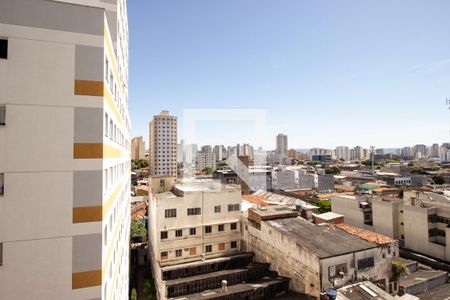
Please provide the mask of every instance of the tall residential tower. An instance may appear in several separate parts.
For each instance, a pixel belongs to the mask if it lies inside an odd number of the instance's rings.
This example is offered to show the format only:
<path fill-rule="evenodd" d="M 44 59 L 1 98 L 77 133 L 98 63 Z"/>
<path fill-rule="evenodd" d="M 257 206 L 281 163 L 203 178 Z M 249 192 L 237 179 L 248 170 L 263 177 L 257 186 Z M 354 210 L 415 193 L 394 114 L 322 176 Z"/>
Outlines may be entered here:
<path fill-rule="evenodd" d="M 126 0 L 1 0 L 0 6 L 0 150 L 0 186 L 0 239 L 0 299 L 128 299 L 129 244 L 130 124 L 128 109 L 128 33 Z"/>
<path fill-rule="evenodd" d="M 150 149 L 150 176 L 177 176 L 177 117 L 169 115 L 169 111 L 161 111 L 159 115 L 155 115 L 150 123 L 149 137 Z"/>
<path fill-rule="evenodd" d="M 282 134 L 278 134 L 276 138 L 276 158 L 277 162 L 281 164 L 287 164 L 288 139 L 287 135 Z"/>

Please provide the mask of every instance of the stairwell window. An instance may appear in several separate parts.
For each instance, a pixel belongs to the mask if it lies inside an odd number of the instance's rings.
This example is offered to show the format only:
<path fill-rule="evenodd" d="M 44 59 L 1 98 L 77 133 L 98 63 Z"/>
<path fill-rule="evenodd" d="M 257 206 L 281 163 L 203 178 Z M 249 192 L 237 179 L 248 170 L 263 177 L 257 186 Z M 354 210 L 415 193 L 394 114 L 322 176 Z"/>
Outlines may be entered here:
<path fill-rule="evenodd" d="M 2 126 L 6 125 L 6 106 L 4 105 L 0 105 L 0 126 Z"/>
<path fill-rule="evenodd" d="M 6 39 L 0 39 L 0 59 L 7 59 L 8 57 L 8 40 Z"/>

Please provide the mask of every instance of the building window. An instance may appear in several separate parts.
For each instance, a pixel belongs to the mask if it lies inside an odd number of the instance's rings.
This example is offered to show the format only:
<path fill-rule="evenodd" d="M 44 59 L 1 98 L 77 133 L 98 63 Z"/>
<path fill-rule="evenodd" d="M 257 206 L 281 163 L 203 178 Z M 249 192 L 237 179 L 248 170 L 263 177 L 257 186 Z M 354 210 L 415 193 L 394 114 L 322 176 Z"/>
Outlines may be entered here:
<path fill-rule="evenodd" d="M 190 235 L 196 235 L 196 228 L 190 228 Z"/>
<path fill-rule="evenodd" d="M 237 228 L 237 223 L 231 223 L 230 226 L 230 230 L 236 230 Z"/>
<path fill-rule="evenodd" d="M 230 244 L 230 246 L 232 249 L 237 248 L 237 242 L 236 241 L 232 241 Z"/>
<path fill-rule="evenodd" d="M 165 218 L 176 218 L 177 216 L 177 210 L 175 209 L 166 209 L 165 212 Z"/>
<path fill-rule="evenodd" d="M 239 211 L 240 209 L 240 204 L 229 204 L 228 206 L 228 210 L 229 212 L 232 211 Z"/>
<path fill-rule="evenodd" d="M 369 268 L 373 267 L 374 265 L 374 257 L 370 257 L 366 258 L 358 260 L 357 265 L 358 263 L 358 270 Z"/>
<path fill-rule="evenodd" d="M 187 214 L 188 216 L 195 215 L 200 215 L 201 213 L 201 208 L 188 208 L 187 210 Z"/>
<path fill-rule="evenodd" d="M 218 250 L 220 251 L 224 251 L 225 249 L 225 243 L 219 243 L 218 246 Z"/>
<path fill-rule="evenodd" d="M 8 57 L 8 40 L 6 39 L 0 39 L 0 59 L 7 59 Z"/>
<path fill-rule="evenodd" d="M 212 252 L 212 245 L 206 245 L 205 248 L 205 252 L 207 253 Z"/>
<path fill-rule="evenodd" d="M 4 105 L 0 105 L 0 125 L 2 126 L 6 125 L 6 106 Z"/>
<path fill-rule="evenodd" d="M 0 243 L 0 266 L 3 266 L 3 243 Z"/>
<path fill-rule="evenodd" d="M 196 255 L 196 247 L 191 247 L 189 250 L 189 255 L 191 256 Z"/>
<path fill-rule="evenodd" d="M 105 135 L 107 138 L 109 129 L 108 126 L 109 122 L 108 117 L 108 115 L 109 114 L 105 113 Z"/>
<path fill-rule="evenodd" d="M 108 83 L 109 80 L 109 62 L 107 57 L 105 57 L 105 78 Z"/>
<path fill-rule="evenodd" d="M 160 253 L 161 260 L 165 260 L 168 259 L 168 252 L 166 251 L 164 251 Z"/>
<path fill-rule="evenodd" d="M 218 230 L 219 232 L 224 231 L 224 226 L 225 225 L 221 224 L 219 225 L 218 226 Z"/>
<path fill-rule="evenodd" d="M 0 196 L 3 196 L 4 194 L 4 173 L 0 173 Z"/>
<path fill-rule="evenodd" d="M 212 233 L 212 226 L 205 226 L 205 232 L 206 234 L 211 233 Z"/>
<path fill-rule="evenodd" d="M 165 180 L 164 179 L 160 179 L 160 188 L 164 188 L 165 186 Z"/>
<path fill-rule="evenodd" d="M 161 231 L 160 234 L 160 238 L 163 239 L 167 239 L 168 237 L 168 232 L 166 231 Z"/>
<path fill-rule="evenodd" d="M 178 237 L 182 237 L 183 235 L 183 230 L 181 229 L 179 229 L 175 231 L 175 236 Z"/>
<path fill-rule="evenodd" d="M 330 279 L 335 277 L 340 276 L 341 273 L 346 274 L 347 272 L 347 264 L 345 263 L 337 265 L 333 266 L 330 266 L 328 271 L 329 277 Z"/>
<path fill-rule="evenodd" d="M 181 257 L 182 255 L 182 250 L 180 249 L 176 250 L 175 253 L 176 257 Z"/>
<path fill-rule="evenodd" d="M 221 207 L 219 204 L 218 206 L 214 206 L 214 212 L 216 213 L 220 213 L 221 211 Z"/>

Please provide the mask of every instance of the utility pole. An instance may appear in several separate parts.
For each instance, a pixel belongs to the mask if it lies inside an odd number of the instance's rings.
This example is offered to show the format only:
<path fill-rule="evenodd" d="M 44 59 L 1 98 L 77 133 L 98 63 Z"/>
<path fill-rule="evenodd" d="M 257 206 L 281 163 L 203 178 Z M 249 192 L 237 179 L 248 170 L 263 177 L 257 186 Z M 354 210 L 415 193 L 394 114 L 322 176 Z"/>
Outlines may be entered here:
<path fill-rule="evenodd" d="M 370 147 L 372 155 L 372 174 L 375 174 L 374 163 L 374 152 L 375 146 L 371 145 Z"/>

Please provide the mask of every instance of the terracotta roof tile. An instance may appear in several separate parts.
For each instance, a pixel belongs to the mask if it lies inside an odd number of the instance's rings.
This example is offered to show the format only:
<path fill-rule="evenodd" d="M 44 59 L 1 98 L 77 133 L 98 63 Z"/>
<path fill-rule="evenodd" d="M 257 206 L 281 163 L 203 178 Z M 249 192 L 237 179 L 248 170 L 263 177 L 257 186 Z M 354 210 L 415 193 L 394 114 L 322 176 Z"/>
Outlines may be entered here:
<path fill-rule="evenodd" d="M 378 233 L 366 230 L 346 224 L 335 224 L 336 227 L 353 235 L 355 235 L 362 239 L 367 241 L 373 243 L 380 245 L 390 243 L 395 241 L 395 240 L 391 238 Z"/>

